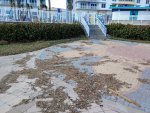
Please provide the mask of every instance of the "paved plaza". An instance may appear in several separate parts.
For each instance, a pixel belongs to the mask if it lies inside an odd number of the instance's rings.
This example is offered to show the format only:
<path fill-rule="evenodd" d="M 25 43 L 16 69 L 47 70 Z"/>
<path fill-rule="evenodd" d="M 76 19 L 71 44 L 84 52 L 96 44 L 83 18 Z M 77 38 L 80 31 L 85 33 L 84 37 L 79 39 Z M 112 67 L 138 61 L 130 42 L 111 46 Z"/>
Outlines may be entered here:
<path fill-rule="evenodd" d="M 150 113 L 150 48 L 150 44 L 147 44 L 131 42 L 112 40 L 108 40 L 104 41 L 98 40 L 83 40 L 70 43 L 61 44 L 37 51 L 33 52 L 15 55 L 8 56 L 4 56 L 0 57 L 0 113 Z"/>

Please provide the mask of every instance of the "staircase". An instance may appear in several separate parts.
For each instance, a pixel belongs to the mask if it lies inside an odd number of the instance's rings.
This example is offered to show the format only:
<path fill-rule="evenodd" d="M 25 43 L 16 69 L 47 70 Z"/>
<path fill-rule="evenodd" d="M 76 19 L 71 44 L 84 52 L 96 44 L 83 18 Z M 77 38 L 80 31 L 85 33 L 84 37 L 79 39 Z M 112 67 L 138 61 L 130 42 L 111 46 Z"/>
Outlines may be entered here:
<path fill-rule="evenodd" d="M 94 21 L 96 22 L 92 24 L 89 22 L 88 23 L 84 17 L 81 17 L 79 22 L 81 22 L 79 23 L 83 26 L 86 33 L 88 37 L 90 37 L 92 39 L 99 39 L 103 40 L 107 39 L 107 28 L 104 24 L 101 19 L 97 18 L 95 19 L 98 21 Z M 88 24 L 90 23 L 90 25 Z"/>
<path fill-rule="evenodd" d="M 102 32 L 100 28 L 99 29 L 98 25 L 89 25 L 90 31 L 90 38 L 93 39 L 98 39 L 105 40 L 106 38 L 106 37 Z"/>

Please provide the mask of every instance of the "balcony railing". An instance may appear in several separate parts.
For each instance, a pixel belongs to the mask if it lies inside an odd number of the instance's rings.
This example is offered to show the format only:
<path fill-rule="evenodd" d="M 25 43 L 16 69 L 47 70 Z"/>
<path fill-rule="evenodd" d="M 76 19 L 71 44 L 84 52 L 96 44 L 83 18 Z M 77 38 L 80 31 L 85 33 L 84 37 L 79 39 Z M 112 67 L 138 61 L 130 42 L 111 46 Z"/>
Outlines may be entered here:
<path fill-rule="evenodd" d="M 89 9 L 94 10 L 98 10 L 98 7 L 96 6 L 78 6 L 77 9 Z"/>
<path fill-rule="evenodd" d="M 0 0 L 0 5 L 10 5 L 10 2 L 8 1 L 2 1 Z"/>
<path fill-rule="evenodd" d="M 100 2 L 100 0 L 76 0 L 76 2 Z"/>
<path fill-rule="evenodd" d="M 100 0 L 76 0 L 76 2 L 106 2 L 108 1 Z"/>
<path fill-rule="evenodd" d="M 136 4 L 135 0 L 119 0 L 118 3 L 119 4 L 127 4 L 132 5 Z"/>

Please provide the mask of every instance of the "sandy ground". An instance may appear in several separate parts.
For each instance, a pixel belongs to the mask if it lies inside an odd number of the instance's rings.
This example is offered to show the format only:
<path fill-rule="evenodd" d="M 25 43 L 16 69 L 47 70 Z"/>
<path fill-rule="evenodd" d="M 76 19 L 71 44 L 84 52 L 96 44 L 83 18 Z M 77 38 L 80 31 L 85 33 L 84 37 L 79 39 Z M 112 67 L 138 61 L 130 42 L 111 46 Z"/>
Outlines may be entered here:
<path fill-rule="evenodd" d="M 149 83 L 150 77 L 150 45 L 147 44 L 133 43 L 121 41 L 111 41 L 89 40 L 85 40 L 65 44 L 61 44 L 38 51 L 34 52 L 17 55 L 8 56 L 0 57 L 0 113 L 53 113 L 71 113 L 75 112 L 76 113 L 80 112 L 85 113 L 134 113 L 132 112 L 141 113 L 144 111 L 150 113 L 150 100 L 146 99 L 150 96 L 150 81 Z M 142 107 L 138 107 L 126 101 L 109 91 L 110 88 L 120 93 L 120 94 L 128 97 L 139 103 Z M 139 97 L 143 97 L 140 99 Z"/>

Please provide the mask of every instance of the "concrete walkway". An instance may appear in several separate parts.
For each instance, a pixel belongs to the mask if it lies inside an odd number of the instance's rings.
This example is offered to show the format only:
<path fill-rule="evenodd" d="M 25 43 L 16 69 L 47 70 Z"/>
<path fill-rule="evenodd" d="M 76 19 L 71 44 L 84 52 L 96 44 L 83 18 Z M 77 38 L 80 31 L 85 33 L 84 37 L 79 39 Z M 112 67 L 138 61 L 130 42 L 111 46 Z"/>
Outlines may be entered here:
<path fill-rule="evenodd" d="M 150 53 L 150 45 L 148 44 L 134 43 L 122 41 L 116 41 L 112 40 L 108 41 L 92 40 L 84 40 L 65 44 L 61 44 L 44 49 L 39 51 L 9 56 L 0 57 L 0 113 L 74 113 L 72 112 L 79 113 L 77 112 L 86 113 L 143 113 L 145 112 L 150 113 Z M 137 108 L 137 106 L 121 98 L 109 91 L 110 88 L 122 95 L 140 104 L 142 106 Z"/>

